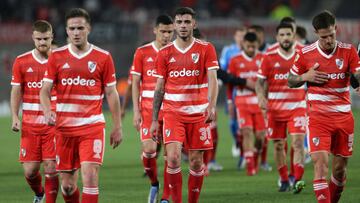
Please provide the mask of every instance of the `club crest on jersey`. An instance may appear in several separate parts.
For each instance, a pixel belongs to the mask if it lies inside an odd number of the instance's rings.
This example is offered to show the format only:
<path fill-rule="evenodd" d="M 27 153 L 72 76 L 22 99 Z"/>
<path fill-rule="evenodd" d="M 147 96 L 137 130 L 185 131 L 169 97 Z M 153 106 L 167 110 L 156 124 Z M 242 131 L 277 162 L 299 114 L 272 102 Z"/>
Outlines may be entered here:
<path fill-rule="evenodd" d="M 340 70 L 343 68 L 343 59 L 335 59 L 336 65 Z"/>
<path fill-rule="evenodd" d="M 171 130 L 170 129 L 166 129 L 165 132 L 165 134 L 168 138 L 170 136 L 171 132 Z"/>
<path fill-rule="evenodd" d="M 20 152 L 21 152 L 22 157 L 25 157 L 26 155 L 26 149 L 22 148 L 21 148 Z"/>
<path fill-rule="evenodd" d="M 314 137 L 313 139 L 312 137 L 312 141 L 315 146 L 318 146 L 320 142 L 320 139 L 318 137 Z"/>
<path fill-rule="evenodd" d="M 148 133 L 148 129 L 147 128 L 143 128 L 142 131 L 142 132 L 145 137 Z"/>
<path fill-rule="evenodd" d="M 199 53 L 193 53 L 191 54 L 192 60 L 195 64 L 196 63 L 199 61 Z"/>
<path fill-rule="evenodd" d="M 95 63 L 97 62 L 89 61 L 88 62 L 88 68 L 90 72 L 91 73 L 95 72 L 97 64 Z"/>

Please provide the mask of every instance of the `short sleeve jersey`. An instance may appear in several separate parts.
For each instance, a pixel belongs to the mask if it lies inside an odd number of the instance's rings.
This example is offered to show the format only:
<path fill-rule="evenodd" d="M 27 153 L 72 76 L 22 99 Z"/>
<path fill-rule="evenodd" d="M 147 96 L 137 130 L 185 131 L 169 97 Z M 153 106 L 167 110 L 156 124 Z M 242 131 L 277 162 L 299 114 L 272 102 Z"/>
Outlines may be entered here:
<path fill-rule="evenodd" d="M 17 57 L 13 65 L 11 85 L 14 86 L 21 86 L 22 92 L 22 129 L 35 134 L 42 134 L 48 131 L 53 127 L 46 125 L 44 117 L 40 104 L 40 100 L 39 96 L 40 90 L 42 86 L 42 81 L 45 73 L 48 60 L 41 60 L 37 58 L 35 54 L 35 50 L 32 50 Z M 55 104 L 56 100 L 54 88 L 51 93 L 51 108 L 55 111 Z"/>
<path fill-rule="evenodd" d="M 360 70 L 360 65 L 359 58 L 354 47 L 352 45 L 340 42 L 336 42 L 336 46 L 332 53 L 327 54 L 322 51 L 317 40 L 317 42 L 303 48 L 296 58 L 294 65 L 291 70 L 291 73 L 295 75 L 301 75 L 305 73 L 318 62 L 319 66 L 317 70 L 327 73 L 329 81 L 320 85 L 312 83 L 307 83 L 308 90 L 307 95 L 309 114 L 318 116 L 321 115 L 328 117 L 332 115 L 336 116 L 337 115 L 351 112 L 351 103 L 349 90 L 350 78 L 349 73 L 354 73 Z"/>
<path fill-rule="evenodd" d="M 305 88 L 304 86 L 297 88 L 289 88 L 287 82 L 288 84 L 288 77 L 290 69 L 292 66 L 296 55 L 295 50 L 291 56 L 284 56 L 278 49 L 264 55 L 260 67 L 258 74 L 258 77 L 267 80 L 269 88 L 268 91 L 268 108 L 270 113 L 272 113 L 273 117 L 278 120 L 288 120 L 292 115 L 295 110 L 301 109 L 305 111 L 306 106 L 305 97 Z"/>
<path fill-rule="evenodd" d="M 157 63 L 157 76 L 165 79 L 165 93 L 163 101 L 163 105 L 165 114 L 170 114 L 178 117 L 183 122 L 188 122 L 190 123 L 198 121 L 204 118 L 204 112 L 208 105 L 208 71 L 215 70 L 219 68 L 218 62 L 214 46 L 210 43 L 196 39 L 194 39 L 192 43 L 184 51 L 177 46 L 175 41 L 161 49 L 158 54 Z"/>
<path fill-rule="evenodd" d="M 140 88 L 140 108 L 142 112 L 152 113 L 153 100 L 155 87 L 158 78 L 153 76 L 156 71 L 156 61 L 158 50 L 153 42 L 148 44 L 147 44 L 138 48 L 135 53 L 133 63 L 131 74 L 140 76 L 141 85 Z"/>
<path fill-rule="evenodd" d="M 235 56 L 230 60 L 228 72 L 234 76 L 242 78 L 251 80 L 256 82 L 257 78 L 257 73 L 259 69 L 260 63 L 263 55 L 260 53 L 256 53 L 255 57 L 250 57 L 245 54 L 245 52 L 241 52 L 240 54 Z M 238 107 L 246 110 L 253 113 L 257 113 L 261 112 L 261 111 L 258 105 L 258 100 L 255 91 L 238 85 L 235 89 L 235 103 Z"/>
<path fill-rule="evenodd" d="M 65 136 L 79 136 L 86 135 L 91 127 L 104 127 L 105 121 L 102 111 L 102 100 L 104 96 L 104 88 L 108 86 L 116 86 L 116 81 L 115 70 L 112 57 L 110 53 L 91 44 L 90 49 L 85 53 L 79 55 L 74 52 L 69 44 L 61 48 L 54 50 L 49 58 L 47 72 L 44 77 L 44 81 L 51 82 L 56 85 L 57 89 L 56 120 L 57 129 Z"/>

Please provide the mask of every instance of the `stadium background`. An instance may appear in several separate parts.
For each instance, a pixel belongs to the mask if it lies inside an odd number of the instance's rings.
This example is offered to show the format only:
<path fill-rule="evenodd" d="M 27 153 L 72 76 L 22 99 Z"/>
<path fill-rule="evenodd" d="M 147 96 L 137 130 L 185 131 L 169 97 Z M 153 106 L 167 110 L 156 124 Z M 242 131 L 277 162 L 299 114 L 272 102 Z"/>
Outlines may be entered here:
<path fill-rule="evenodd" d="M 21 168 L 17 161 L 19 136 L 9 130 L 11 123 L 9 105 L 11 70 L 12 62 L 16 56 L 33 48 L 31 25 L 35 19 L 44 19 L 49 21 L 54 25 L 56 43 L 60 46 L 66 44 L 66 35 L 64 27 L 64 13 L 71 7 L 83 7 L 90 12 L 92 19 L 92 32 L 90 36 L 90 42 L 110 51 L 114 57 L 119 85 L 119 91 L 121 95 L 126 86 L 127 73 L 131 63 L 134 50 L 145 41 L 149 41 L 153 39 L 152 29 L 155 17 L 161 13 L 167 13 L 171 15 L 177 6 L 189 6 L 195 9 L 198 14 L 197 20 L 198 26 L 207 39 L 215 45 L 219 56 L 223 46 L 233 43 L 233 35 L 236 27 L 256 24 L 264 26 L 266 35 L 266 42 L 270 43 L 274 42 L 275 28 L 279 19 L 287 15 L 295 16 L 298 25 L 302 25 L 307 29 L 309 42 L 315 40 L 311 23 L 312 16 L 323 9 L 327 9 L 333 12 L 337 16 L 338 32 L 338 40 L 352 43 L 356 46 L 360 41 L 360 2 L 356 0 L 276 0 L 272 1 L 262 0 L 143 0 L 136 1 L 126 0 L 58 0 L 49 1 L 42 0 L 2 0 L 0 6 L 0 130 L 0 153 L 1 157 L 0 168 L 0 202 L 29 202 L 32 196 L 23 178 Z M 237 160 L 231 157 L 231 139 L 228 127 L 227 118 L 222 107 L 224 100 L 223 87 L 219 99 L 219 124 L 220 140 L 218 160 L 225 168 L 224 172 L 212 173 L 205 181 L 205 186 L 201 198 L 201 202 L 314 202 L 311 182 L 312 174 L 311 164 L 306 167 L 305 178 L 308 186 L 304 192 L 296 196 L 289 194 L 278 194 L 276 186 L 277 173 L 273 171 L 269 173 L 261 172 L 257 177 L 246 177 L 244 171 L 236 171 L 236 164 Z M 131 124 L 132 115 L 129 108 L 124 121 L 124 142 L 117 151 L 107 149 L 105 164 L 101 171 L 101 202 L 145 202 L 148 190 L 148 180 L 141 178 L 142 171 L 140 159 L 140 146 L 138 138 Z M 355 140 L 355 155 L 350 161 L 348 181 L 343 197 L 342 202 L 360 202 L 360 178 L 359 171 L 360 165 L 358 161 L 360 157 L 358 147 L 360 143 L 356 135 Z M 353 95 L 356 128 L 355 135 L 360 131 L 358 126 L 360 101 L 359 97 Z M 268 157 L 274 168 L 271 143 Z M 183 173 L 187 174 L 187 165 L 183 166 Z"/>

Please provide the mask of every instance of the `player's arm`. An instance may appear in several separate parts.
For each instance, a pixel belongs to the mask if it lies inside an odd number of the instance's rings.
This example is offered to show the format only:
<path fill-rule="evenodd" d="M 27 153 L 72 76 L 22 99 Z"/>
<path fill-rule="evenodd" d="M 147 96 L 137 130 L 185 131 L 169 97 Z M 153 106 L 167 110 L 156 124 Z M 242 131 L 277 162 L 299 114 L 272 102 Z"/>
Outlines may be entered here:
<path fill-rule="evenodd" d="M 267 105 L 268 85 L 267 79 L 265 78 L 258 77 L 258 78 L 255 85 L 255 89 L 259 102 L 259 107 L 264 111 L 268 110 L 267 109 Z"/>
<path fill-rule="evenodd" d="M 159 132 L 157 132 L 159 129 L 158 118 L 161 107 L 165 92 L 165 79 L 160 77 L 157 80 L 157 81 L 154 94 L 153 105 L 152 122 L 150 130 L 150 132 L 153 136 L 153 137 L 155 140 Z"/>
<path fill-rule="evenodd" d="M 141 78 L 139 75 L 133 74 L 132 77 L 132 94 L 133 108 L 134 116 L 133 120 L 133 124 L 137 131 L 141 130 L 140 129 L 140 125 L 142 120 L 140 110 L 139 97 L 140 99 L 140 82 Z"/>
<path fill-rule="evenodd" d="M 206 115 L 205 122 L 209 123 L 210 122 L 215 120 L 216 105 L 218 93 L 217 74 L 216 70 L 208 70 L 207 75 L 208 73 L 208 92 L 209 104 L 206 110 Z"/>
<path fill-rule="evenodd" d="M 121 118 L 124 118 L 125 116 L 125 110 L 128 104 L 132 94 L 132 83 L 129 83 L 126 89 L 124 96 L 123 101 L 121 105 Z"/>
<path fill-rule="evenodd" d="M 12 130 L 16 132 L 18 132 L 20 129 L 20 120 L 18 116 L 21 102 L 22 99 L 21 98 L 22 92 L 21 85 L 12 85 L 10 103 L 11 107 L 12 121 Z"/>
<path fill-rule="evenodd" d="M 119 96 L 115 85 L 110 85 L 112 86 L 106 86 L 105 89 L 105 93 L 110 111 L 112 115 L 113 126 L 112 131 L 110 137 L 110 145 L 112 145 L 114 149 L 115 148 L 121 143 L 122 139 L 122 133 L 121 116 L 121 112 Z"/>
<path fill-rule="evenodd" d="M 43 85 L 40 91 L 40 101 L 43 111 L 45 119 L 45 122 L 49 125 L 55 125 L 55 120 L 56 116 L 55 112 L 51 111 L 51 90 L 53 86 L 53 83 L 45 80 L 43 83 Z"/>

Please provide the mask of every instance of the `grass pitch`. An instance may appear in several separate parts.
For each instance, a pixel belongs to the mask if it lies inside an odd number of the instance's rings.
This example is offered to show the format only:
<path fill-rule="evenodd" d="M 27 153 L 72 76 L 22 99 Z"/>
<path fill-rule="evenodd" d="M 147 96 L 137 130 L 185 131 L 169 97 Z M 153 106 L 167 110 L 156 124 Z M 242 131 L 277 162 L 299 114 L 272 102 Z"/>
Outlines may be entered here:
<path fill-rule="evenodd" d="M 311 164 L 306 165 L 304 179 L 308 185 L 298 196 L 291 193 L 281 193 L 277 192 L 277 183 L 278 175 L 276 170 L 269 172 L 260 171 L 259 175 L 252 177 L 247 177 L 244 170 L 240 171 L 236 169 L 237 157 L 236 159 L 231 156 L 232 139 L 229 132 L 227 116 L 224 113 L 223 109 L 219 109 L 218 119 L 219 143 L 217 157 L 217 161 L 224 166 L 224 170 L 220 172 L 211 172 L 210 176 L 205 178 L 202 192 L 200 198 L 200 202 L 207 203 L 218 203 L 223 202 L 240 203 L 287 203 L 291 202 L 302 203 L 309 203 L 316 202 L 312 187 L 312 181 L 313 173 Z M 103 167 L 101 168 L 100 179 L 100 202 L 107 203 L 112 203 L 116 202 L 123 203 L 142 203 L 146 202 L 149 188 L 149 183 L 148 179 L 142 177 L 143 171 L 140 156 L 141 153 L 139 137 L 132 126 L 132 116 L 130 110 L 126 115 L 123 125 L 124 140 L 120 147 L 114 151 L 109 147 L 108 136 L 107 138 L 105 158 Z M 0 203 L 15 203 L 32 202 L 33 194 L 27 185 L 22 172 L 22 168 L 18 161 L 19 141 L 20 135 L 16 133 L 11 132 L 10 128 L 11 122 L 11 118 L 0 118 L 0 127 L 1 131 L 0 140 L 0 153 L 1 157 L 0 172 Z M 360 110 L 354 111 L 355 123 L 355 141 L 354 154 L 349 163 L 347 181 L 345 189 L 340 202 L 345 203 L 360 203 L 360 142 L 357 135 L 360 131 L 360 126 L 358 121 L 360 118 Z M 187 199 L 187 180 L 188 168 L 187 164 L 183 164 L 182 170 L 184 187 L 183 186 L 184 203 Z M 268 160 L 274 169 L 276 168 L 273 159 L 273 146 L 270 142 L 269 147 Z M 163 167 L 163 161 L 161 157 L 158 162 L 160 181 L 162 181 Z M 58 202 L 63 203 L 61 193 L 58 194 Z M 107 113 L 107 121 L 110 117 Z M 81 189 L 81 182 L 79 186 Z"/>

